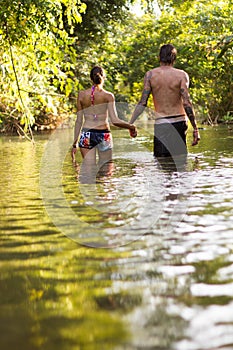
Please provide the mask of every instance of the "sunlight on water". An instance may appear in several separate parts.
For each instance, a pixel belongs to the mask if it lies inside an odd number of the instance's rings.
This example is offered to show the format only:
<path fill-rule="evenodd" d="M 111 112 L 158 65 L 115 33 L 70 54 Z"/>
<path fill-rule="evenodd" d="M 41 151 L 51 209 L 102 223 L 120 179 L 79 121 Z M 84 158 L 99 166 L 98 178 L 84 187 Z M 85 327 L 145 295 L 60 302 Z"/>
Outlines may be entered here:
<path fill-rule="evenodd" d="M 70 143 L 71 131 L 61 131 L 63 136 L 58 140 L 51 140 L 49 135 L 37 135 L 36 146 L 14 137 L 0 138 L 1 170 L 0 183 L 1 187 L 0 300 L 1 305 L 0 322 L 1 335 L 0 348 L 9 350 L 18 349 L 30 350 L 39 349 L 48 350 L 107 349 L 128 350 L 137 349 L 192 350 L 233 349 L 233 343 L 233 187 L 233 139 L 231 131 L 223 127 L 201 129 L 201 143 L 195 148 L 189 147 L 190 153 L 184 167 L 179 169 L 155 162 L 152 156 L 152 139 L 144 126 L 138 139 L 129 142 L 125 131 L 113 132 L 116 151 L 110 171 L 98 174 L 96 184 L 80 184 L 79 179 L 81 160 L 77 155 L 77 164 L 72 164 L 69 153 L 63 146 Z"/>

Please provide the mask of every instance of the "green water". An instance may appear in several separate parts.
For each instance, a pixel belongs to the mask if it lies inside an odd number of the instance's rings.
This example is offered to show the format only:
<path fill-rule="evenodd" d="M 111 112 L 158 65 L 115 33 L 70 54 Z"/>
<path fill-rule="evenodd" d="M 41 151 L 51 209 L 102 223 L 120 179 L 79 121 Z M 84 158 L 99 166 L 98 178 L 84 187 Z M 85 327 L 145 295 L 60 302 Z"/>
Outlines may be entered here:
<path fill-rule="evenodd" d="M 146 132 L 149 126 L 140 129 L 138 140 L 130 140 L 126 131 L 113 132 L 115 147 L 113 167 L 110 173 L 101 175 L 95 185 L 81 185 L 77 179 L 82 160 L 78 153 L 76 168 L 71 162 L 68 146 L 72 141 L 72 131 L 62 130 L 52 142 L 50 135 L 36 135 L 35 145 L 15 137 L 0 137 L 1 233 L 0 258 L 0 349 L 8 350 L 99 349 L 155 349 L 178 350 L 233 349 L 233 343 L 233 214 L 233 131 L 226 127 L 207 127 L 201 131 L 202 142 L 194 148 L 189 146 L 188 165 L 183 172 L 169 171 L 156 167 L 152 155 L 152 135 Z M 189 134 L 188 145 L 192 141 Z"/>

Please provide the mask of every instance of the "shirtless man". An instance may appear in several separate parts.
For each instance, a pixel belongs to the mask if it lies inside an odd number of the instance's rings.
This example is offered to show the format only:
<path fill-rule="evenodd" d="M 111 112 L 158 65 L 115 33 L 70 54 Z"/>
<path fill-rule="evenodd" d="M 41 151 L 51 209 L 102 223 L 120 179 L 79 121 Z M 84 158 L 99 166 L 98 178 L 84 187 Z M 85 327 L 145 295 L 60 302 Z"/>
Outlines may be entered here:
<path fill-rule="evenodd" d="M 112 159 L 112 149 L 113 145 L 108 118 L 109 116 L 113 125 L 122 128 L 128 129 L 132 138 L 137 135 L 136 129 L 134 125 L 119 119 L 116 109 L 114 95 L 103 88 L 105 76 L 103 69 L 96 65 L 90 72 L 90 77 L 92 81 L 92 87 L 86 90 L 80 91 L 77 100 L 77 117 L 74 130 L 74 138 L 72 150 L 72 158 L 74 159 L 78 144 L 83 158 L 92 165 L 96 163 L 96 151 L 98 151 L 99 159 L 99 164 L 100 166 Z"/>
<path fill-rule="evenodd" d="M 174 46 L 170 44 L 161 46 L 159 55 L 160 67 L 152 69 L 145 74 L 144 81 L 144 86 L 141 98 L 132 115 L 130 123 L 134 122 L 144 110 L 147 105 L 148 99 L 152 92 L 155 111 L 154 144 L 154 156 L 159 157 L 168 156 L 187 153 L 186 140 L 187 126 L 187 116 L 193 128 L 193 141 L 192 145 L 196 145 L 200 139 L 193 109 L 188 90 L 189 86 L 189 76 L 185 71 L 177 69 L 173 67 L 176 57 L 177 52 Z"/>

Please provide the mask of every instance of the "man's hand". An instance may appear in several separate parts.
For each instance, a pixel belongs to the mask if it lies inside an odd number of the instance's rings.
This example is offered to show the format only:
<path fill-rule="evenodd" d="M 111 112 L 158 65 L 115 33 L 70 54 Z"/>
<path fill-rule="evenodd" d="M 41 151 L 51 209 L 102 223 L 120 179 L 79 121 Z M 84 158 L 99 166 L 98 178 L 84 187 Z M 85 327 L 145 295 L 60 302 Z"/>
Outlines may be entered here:
<path fill-rule="evenodd" d="M 137 135 L 137 130 L 135 126 L 133 124 L 129 130 L 131 138 L 132 136 L 134 139 Z"/>
<path fill-rule="evenodd" d="M 200 139 L 200 135 L 198 129 L 194 129 L 193 134 L 193 139 L 192 146 L 193 146 L 197 145 Z"/>

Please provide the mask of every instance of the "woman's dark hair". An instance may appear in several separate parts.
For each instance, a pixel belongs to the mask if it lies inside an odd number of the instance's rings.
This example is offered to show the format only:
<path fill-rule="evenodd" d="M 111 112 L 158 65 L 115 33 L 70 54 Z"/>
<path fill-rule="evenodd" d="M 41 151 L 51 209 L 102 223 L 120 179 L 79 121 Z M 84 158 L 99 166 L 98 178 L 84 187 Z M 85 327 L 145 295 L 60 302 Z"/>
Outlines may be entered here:
<path fill-rule="evenodd" d="M 177 51 L 175 47 L 171 44 L 166 44 L 162 46 L 161 45 L 159 56 L 160 63 L 161 62 L 169 64 L 173 64 L 176 59 Z"/>
<path fill-rule="evenodd" d="M 90 77 L 93 82 L 98 85 L 99 84 L 101 83 L 104 77 L 104 72 L 102 68 L 103 67 L 98 66 L 94 66 L 96 67 L 93 67 L 90 73 Z"/>

